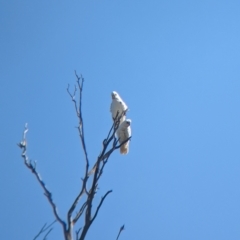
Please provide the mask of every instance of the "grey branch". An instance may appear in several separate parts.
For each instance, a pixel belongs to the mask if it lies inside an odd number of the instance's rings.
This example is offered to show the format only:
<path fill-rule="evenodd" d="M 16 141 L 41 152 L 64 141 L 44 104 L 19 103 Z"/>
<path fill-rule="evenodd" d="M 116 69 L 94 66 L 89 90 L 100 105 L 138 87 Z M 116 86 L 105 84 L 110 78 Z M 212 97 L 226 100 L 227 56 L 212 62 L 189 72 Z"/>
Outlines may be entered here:
<path fill-rule="evenodd" d="M 64 231 L 66 230 L 66 224 L 59 216 L 57 212 L 57 208 L 54 202 L 53 201 L 51 192 L 48 190 L 45 184 L 41 178 L 39 174 L 36 169 L 36 162 L 31 162 L 33 161 L 29 160 L 26 153 L 27 149 L 27 145 L 26 134 L 28 132 L 28 128 L 26 123 L 22 141 L 18 144 L 19 147 L 23 149 L 22 152 L 22 156 L 24 160 L 24 163 L 28 169 L 32 170 L 31 171 L 35 176 L 40 185 L 43 189 L 44 190 L 44 194 L 47 198 L 47 199 L 51 206 L 57 221 L 61 224 Z"/>
<path fill-rule="evenodd" d="M 81 74 L 80 78 L 75 71 L 75 75 L 77 79 L 77 87 L 75 84 L 75 88 L 73 94 L 71 94 L 69 90 L 69 86 L 68 85 L 67 91 L 69 94 L 74 104 L 75 109 L 78 119 L 78 130 L 81 142 L 85 157 L 85 164 L 86 162 L 85 169 L 85 175 L 83 179 L 82 187 L 79 194 L 78 195 L 74 201 L 68 212 L 67 216 L 68 222 L 68 231 L 70 232 L 74 225 L 82 214 L 83 210 L 84 212 L 85 206 L 82 210 L 82 207 L 72 222 L 72 214 L 76 207 L 80 199 L 86 192 L 86 184 L 88 180 L 88 176 L 89 162 L 86 145 L 85 143 L 84 130 L 84 126 L 82 114 L 82 94 L 84 79 Z M 76 99 L 76 93 L 78 89 L 79 91 L 79 105 L 77 104 Z"/>
<path fill-rule="evenodd" d="M 73 220 L 73 224 L 75 224 L 82 215 L 87 205 L 87 202 L 84 202 L 82 205 L 82 206 L 76 215 L 76 216 Z"/>

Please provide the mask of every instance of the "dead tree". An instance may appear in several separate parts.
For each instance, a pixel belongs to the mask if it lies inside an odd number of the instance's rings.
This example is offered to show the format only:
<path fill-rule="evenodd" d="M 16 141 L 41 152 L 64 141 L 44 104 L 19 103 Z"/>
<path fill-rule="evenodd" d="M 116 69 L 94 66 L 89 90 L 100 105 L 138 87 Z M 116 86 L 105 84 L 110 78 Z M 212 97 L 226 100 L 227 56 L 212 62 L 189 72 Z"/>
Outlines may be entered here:
<path fill-rule="evenodd" d="M 36 168 L 36 162 L 29 159 L 27 155 L 27 142 L 26 137 L 28 130 L 27 124 L 25 124 L 22 141 L 18 145 L 22 150 L 22 156 L 25 165 L 33 174 L 42 188 L 47 199 L 52 209 L 55 219 L 62 227 L 64 238 L 66 240 L 73 240 L 75 235 L 75 240 L 84 240 L 92 224 L 96 218 L 103 203 L 106 198 L 112 191 L 112 190 L 107 191 L 102 197 L 95 210 L 92 207 L 95 196 L 97 192 L 99 181 L 103 173 L 105 167 L 111 155 L 115 150 L 120 148 L 123 144 L 130 140 L 130 138 L 120 144 L 118 140 L 115 136 L 116 131 L 119 125 L 121 117 L 117 115 L 112 126 L 109 131 L 106 138 L 103 140 L 101 152 L 95 161 L 93 168 L 89 171 L 90 164 L 87 152 L 87 149 L 85 141 L 84 125 L 82 113 L 82 98 L 84 78 L 75 72 L 75 75 L 77 79 L 73 93 L 71 93 L 68 85 L 67 91 L 73 103 L 78 120 L 78 125 L 77 127 L 84 155 L 85 166 L 81 189 L 70 207 L 64 220 L 59 216 L 56 205 L 53 200 L 51 192 L 47 188 Z M 84 223 L 82 227 L 74 232 L 74 227 L 80 218 L 84 218 Z M 124 227 L 122 226 L 117 237 L 118 238 Z M 79 209 L 74 216 L 73 213 L 77 207 Z M 86 200 L 84 200 L 80 205 L 80 200 L 83 200 L 84 195 Z M 78 92 L 78 100 L 76 100 L 77 96 Z M 90 184 L 90 188 L 86 187 Z"/>

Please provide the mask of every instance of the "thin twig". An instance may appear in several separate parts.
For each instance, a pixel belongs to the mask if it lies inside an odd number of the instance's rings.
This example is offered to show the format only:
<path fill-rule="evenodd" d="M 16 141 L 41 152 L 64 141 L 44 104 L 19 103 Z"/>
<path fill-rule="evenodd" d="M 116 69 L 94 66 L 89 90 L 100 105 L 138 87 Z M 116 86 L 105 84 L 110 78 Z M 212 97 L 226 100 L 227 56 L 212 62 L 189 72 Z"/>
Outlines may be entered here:
<path fill-rule="evenodd" d="M 47 240 L 47 237 L 52 230 L 54 228 L 49 229 L 49 230 L 44 237 L 43 240 Z"/>
<path fill-rule="evenodd" d="M 54 220 L 50 225 L 46 227 L 44 231 L 50 228 L 57 220 Z"/>
<path fill-rule="evenodd" d="M 75 75 L 77 79 L 77 85 L 74 90 L 73 94 L 71 94 L 69 90 L 69 86 L 68 85 L 67 91 L 72 99 L 79 122 L 77 127 L 79 132 L 80 139 L 82 144 L 82 147 L 84 152 L 86 165 L 85 170 L 85 175 L 83 179 L 82 187 L 79 194 L 78 195 L 75 199 L 67 214 L 68 224 L 68 231 L 71 231 L 71 229 L 76 222 L 78 220 L 82 213 L 81 209 L 80 208 L 79 214 L 75 217 L 73 221 L 71 220 L 73 211 L 74 211 L 80 199 L 83 195 L 84 194 L 86 189 L 86 185 L 88 178 L 89 161 L 85 142 L 84 131 L 84 126 L 82 114 L 82 94 L 84 78 L 81 76 L 79 77 L 75 70 Z M 76 97 L 77 87 L 78 86 L 79 92 L 79 107 L 76 102 Z M 83 211 L 86 208 L 84 207 Z"/>
<path fill-rule="evenodd" d="M 108 190 L 110 191 L 106 191 L 108 192 L 102 197 L 100 202 L 95 212 L 95 214 L 94 214 L 92 219 L 91 222 L 92 223 L 95 219 L 98 213 L 100 208 L 108 194 L 109 194 L 113 191 L 112 190 Z"/>
<path fill-rule="evenodd" d="M 45 231 L 45 227 L 47 224 L 46 222 L 40 230 L 39 233 L 35 236 L 33 240 L 36 240 L 39 235 L 40 237 L 41 233 L 43 233 Z"/>
<path fill-rule="evenodd" d="M 109 194 L 113 191 L 111 190 L 109 190 L 101 199 L 101 200 L 94 214 L 92 219 L 88 217 L 90 216 L 91 216 L 91 210 L 92 206 L 90 205 L 88 205 L 88 207 L 86 211 L 85 224 L 83 228 L 82 233 L 79 239 L 80 240 L 84 240 L 89 228 L 90 228 L 91 225 L 97 216 L 98 213 L 104 201 L 108 194 Z M 90 211 L 89 216 L 88 215 L 88 211 L 89 213 Z M 92 197 L 91 199 L 93 199 Z"/>
<path fill-rule="evenodd" d="M 75 71 L 75 74 L 77 78 L 77 82 L 80 93 L 79 96 L 79 125 L 78 127 L 82 144 L 83 150 L 84 150 L 85 158 L 87 166 L 89 166 L 89 163 L 87 151 L 85 142 L 84 131 L 84 126 L 82 114 L 82 94 L 84 79 L 81 74 L 80 78 Z M 85 172 L 88 172 L 88 168 L 87 171 Z M 80 81 L 81 79 L 81 83 Z"/>
<path fill-rule="evenodd" d="M 75 218 L 73 221 L 71 221 L 71 217 L 73 212 L 75 209 L 77 205 L 79 200 L 84 193 L 85 192 L 85 188 L 87 180 L 86 176 L 83 180 L 82 188 L 80 192 L 74 201 L 68 212 L 68 224 L 75 224 L 76 222 Z"/>
<path fill-rule="evenodd" d="M 79 240 L 79 234 L 82 228 L 79 228 L 76 232 L 76 240 Z"/>
<path fill-rule="evenodd" d="M 84 203 L 83 203 L 82 207 L 81 207 L 76 216 L 73 220 L 73 224 L 75 224 L 82 215 L 87 205 L 87 201 Z"/>
<path fill-rule="evenodd" d="M 116 240 L 118 240 L 121 233 L 124 229 L 124 225 L 122 226 L 121 226 L 117 237 Z"/>

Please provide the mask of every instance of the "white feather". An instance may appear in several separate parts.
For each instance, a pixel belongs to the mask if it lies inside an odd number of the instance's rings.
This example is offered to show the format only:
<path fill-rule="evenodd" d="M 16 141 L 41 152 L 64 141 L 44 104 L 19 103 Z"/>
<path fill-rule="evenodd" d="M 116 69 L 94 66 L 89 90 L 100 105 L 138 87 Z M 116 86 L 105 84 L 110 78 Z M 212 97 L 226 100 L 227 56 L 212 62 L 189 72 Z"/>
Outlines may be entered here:
<path fill-rule="evenodd" d="M 131 129 L 130 124 L 131 126 L 131 120 L 129 119 L 125 120 L 120 124 L 120 125 L 117 131 L 117 136 L 119 140 L 120 145 L 121 144 L 125 141 L 130 137 L 131 137 Z M 127 154 L 129 151 L 129 141 L 127 141 L 127 142 L 123 144 L 120 148 L 120 153 L 123 154 Z"/>
<path fill-rule="evenodd" d="M 117 92 L 113 91 L 111 95 L 112 95 L 112 102 L 110 108 L 110 112 L 111 110 L 113 121 L 118 115 L 118 117 L 122 116 L 120 120 L 120 124 L 126 119 L 125 114 L 128 108 L 124 101 L 121 98 Z"/>

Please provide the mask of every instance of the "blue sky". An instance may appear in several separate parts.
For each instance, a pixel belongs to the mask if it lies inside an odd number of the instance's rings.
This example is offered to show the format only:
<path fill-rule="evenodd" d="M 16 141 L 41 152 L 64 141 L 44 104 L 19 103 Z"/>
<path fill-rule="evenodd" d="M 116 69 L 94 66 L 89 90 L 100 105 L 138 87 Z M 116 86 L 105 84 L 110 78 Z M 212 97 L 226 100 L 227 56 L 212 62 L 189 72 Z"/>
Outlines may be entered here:
<path fill-rule="evenodd" d="M 67 211 L 79 190 L 84 169 L 83 155 L 76 128 L 77 120 L 71 101 L 66 91 L 68 83 L 72 88 L 75 82 L 74 69 L 85 78 L 83 105 L 86 141 L 91 164 L 95 162 L 111 123 L 110 111 L 111 91 L 118 91 L 131 109 L 127 116 L 132 119 L 132 136 L 129 155 L 123 156 L 115 151 L 106 168 L 95 201 L 100 201 L 101 197 L 107 190 L 112 189 L 86 239 L 115 239 L 121 225 L 125 224 L 126 228 L 120 239 L 208 240 L 239 239 L 240 235 L 240 161 L 239 143 L 240 129 L 239 125 L 240 83 L 240 1 L 234 1 L 94 1 L 10 1 L 0 1 L 0 60 L 0 77 L 1 135 L 0 139 L 2 156 L 0 171 L 1 203 L 0 207 L 1 239 L 32 239 L 45 222 L 51 223 L 54 218 L 49 204 L 34 177 L 24 165 L 16 144 L 21 138 L 25 121 L 29 124 L 28 143 L 28 156 L 37 162 L 38 170 L 52 193 L 61 217 L 65 219 Z M 61 228 L 56 224 L 48 239 L 63 239 Z"/>

